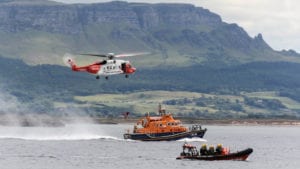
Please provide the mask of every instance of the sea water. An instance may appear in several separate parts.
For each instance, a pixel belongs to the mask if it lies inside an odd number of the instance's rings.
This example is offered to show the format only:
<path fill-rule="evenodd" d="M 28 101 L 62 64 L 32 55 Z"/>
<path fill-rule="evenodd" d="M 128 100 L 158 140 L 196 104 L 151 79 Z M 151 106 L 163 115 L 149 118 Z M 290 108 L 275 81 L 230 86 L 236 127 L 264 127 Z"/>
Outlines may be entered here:
<path fill-rule="evenodd" d="M 196 168 L 207 169 L 267 169 L 297 169 L 300 165 L 300 126 L 202 126 L 208 129 L 206 134 L 203 139 L 191 139 L 175 141 L 151 142 L 145 142 L 129 140 L 124 140 L 122 135 L 127 129 L 131 129 L 132 125 L 127 124 L 109 125 L 85 124 L 72 124 L 62 127 L 0 127 L 0 168 L 3 169 L 106 169 L 138 169 L 169 168 L 192 169 Z M 255 151 L 249 157 L 247 161 L 201 161 L 175 160 L 182 150 L 182 146 L 185 140 L 200 148 L 201 144 L 205 143 L 209 145 L 221 143 L 226 147 L 230 147 L 230 151 L 241 150 L 250 147 Z"/>

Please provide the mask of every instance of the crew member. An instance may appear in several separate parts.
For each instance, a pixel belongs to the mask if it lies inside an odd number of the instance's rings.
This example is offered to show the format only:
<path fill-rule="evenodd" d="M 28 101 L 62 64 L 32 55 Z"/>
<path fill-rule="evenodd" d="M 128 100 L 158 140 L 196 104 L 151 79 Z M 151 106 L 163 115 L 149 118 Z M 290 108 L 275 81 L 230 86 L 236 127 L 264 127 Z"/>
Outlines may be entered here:
<path fill-rule="evenodd" d="M 202 144 L 201 148 L 200 149 L 200 154 L 203 155 L 208 155 L 207 145 L 206 144 Z"/>
<path fill-rule="evenodd" d="M 137 131 L 137 127 L 138 126 L 134 125 L 133 133 L 136 133 Z"/>
<path fill-rule="evenodd" d="M 222 150 L 223 150 L 222 144 L 218 144 L 216 148 L 216 154 L 221 155 L 222 154 Z"/>
<path fill-rule="evenodd" d="M 209 147 L 208 154 L 210 155 L 214 155 L 215 151 L 214 150 L 214 146 L 212 145 L 210 146 Z"/>

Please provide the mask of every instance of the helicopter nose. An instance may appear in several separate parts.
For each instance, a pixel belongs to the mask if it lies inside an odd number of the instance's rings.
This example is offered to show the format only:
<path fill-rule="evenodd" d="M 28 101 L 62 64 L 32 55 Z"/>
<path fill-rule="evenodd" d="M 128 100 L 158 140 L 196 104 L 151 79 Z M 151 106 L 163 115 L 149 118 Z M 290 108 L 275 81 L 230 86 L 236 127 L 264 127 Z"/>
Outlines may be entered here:
<path fill-rule="evenodd" d="M 134 73 L 136 70 L 136 68 L 132 67 L 130 71 L 130 73 Z"/>

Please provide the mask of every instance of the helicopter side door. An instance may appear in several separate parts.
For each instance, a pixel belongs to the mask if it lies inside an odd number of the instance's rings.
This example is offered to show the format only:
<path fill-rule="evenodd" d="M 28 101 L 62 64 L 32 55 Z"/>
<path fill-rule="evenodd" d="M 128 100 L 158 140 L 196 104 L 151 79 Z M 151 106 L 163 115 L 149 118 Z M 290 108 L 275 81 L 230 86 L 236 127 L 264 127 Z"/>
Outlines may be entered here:
<path fill-rule="evenodd" d="M 125 62 L 121 64 L 121 69 L 125 74 L 126 72 L 126 63 Z"/>

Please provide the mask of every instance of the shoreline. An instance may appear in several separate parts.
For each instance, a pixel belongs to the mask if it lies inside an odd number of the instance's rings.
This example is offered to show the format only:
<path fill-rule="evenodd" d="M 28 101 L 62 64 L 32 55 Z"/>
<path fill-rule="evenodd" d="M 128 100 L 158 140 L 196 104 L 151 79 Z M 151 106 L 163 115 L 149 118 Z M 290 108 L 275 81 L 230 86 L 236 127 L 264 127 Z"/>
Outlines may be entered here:
<path fill-rule="evenodd" d="M 221 119 L 223 120 L 217 119 L 193 119 L 181 118 L 177 118 L 179 121 L 180 119 L 183 124 L 187 124 L 189 125 L 193 124 L 210 125 L 215 125 L 222 126 L 220 125 L 237 126 L 300 126 L 300 120 L 280 119 Z M 111 119 L 100 118 L 96 118 L 94 123 L 101 124 L 135 124 L 139 119 L 140 118 L 135 118 L 123 119 L 119 118 Z"/>
<path fill-rule="evenodd" d="M 86 116 L 78 117 L 60 117 L 42 116 L 36 115 L 38 116 L 31 116 L 30 118 L 26 116 L 20 116 L 16 117 L 8 118 L 4 116 L 0 116 L 0 126 L 17 126 L 32 127 L 36 126 L 51 127 L 62 127 L 66 124 L 79 123 L 83 123 L 106 124 L 127 124 L 134 125 L 140 118 L 134 117 L 130 117 L 126 119 L 122 117 L 112 118 L 88 117 Z M 192 118 L 176 117 L 174 118 L 180 120 L 185 125 L 198 124 L 202 125 L 231 126 L 300 126 L 300 120 L 298 119 L 239 119 L 205 119 L 197 118 L 199 119 Z"/>

